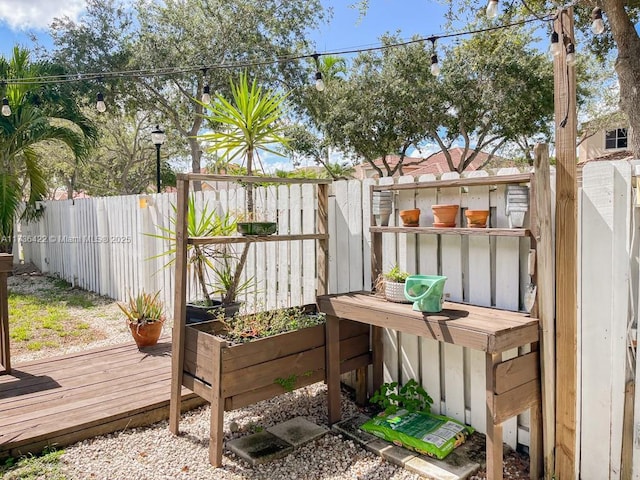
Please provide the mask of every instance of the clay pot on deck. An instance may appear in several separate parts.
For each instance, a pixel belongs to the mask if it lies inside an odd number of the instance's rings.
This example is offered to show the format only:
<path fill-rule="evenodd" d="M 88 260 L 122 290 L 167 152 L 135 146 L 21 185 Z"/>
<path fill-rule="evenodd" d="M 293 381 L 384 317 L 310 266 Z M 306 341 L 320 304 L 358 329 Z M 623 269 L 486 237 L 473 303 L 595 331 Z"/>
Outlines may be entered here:
<path fill-rule="evenodd" d="M 139 324 L 135 323 L 129 323 L 130 330 L 138 348 L 152 346 L 157 343 L 162 331 L 164 320 L 160 320 L 152 323 Z"/>
<path fill-rule="evenodd" d="M 406 210 L 400 210 L 399 215 L 403 223 L 403 226 L 419 226 L 420 209 L 408 209 Z"/>
<path fill-rule="evenodd" d="M 467 219 L 467 226 L 470 228 L 486 228 L 487 219 L 489 214 L 489 210 L 466 210 L 465 215 Z"/>
<path fill-rule="evenodd" d="M 451 204 L 442 204 L 440 205 L 432 205 L 432 209 L 434 217 L 433 227 L 456 227 L 456 219 L 459 209 L 459 205 Z"/>

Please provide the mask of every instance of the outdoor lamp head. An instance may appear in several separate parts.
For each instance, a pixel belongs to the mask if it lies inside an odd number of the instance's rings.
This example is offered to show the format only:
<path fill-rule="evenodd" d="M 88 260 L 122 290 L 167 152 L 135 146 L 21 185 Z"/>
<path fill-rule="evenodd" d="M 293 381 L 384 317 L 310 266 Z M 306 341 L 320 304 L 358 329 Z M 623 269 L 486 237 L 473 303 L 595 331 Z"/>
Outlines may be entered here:
<path fill-rule="evenodd" d="M 104 97 L 102 93 L 100 91 L 97 95 L 96 110 L 101 113 L 105 112 L 106 110 L 106 105 L 104 101 Z"/>
<path fill-rule="evenodd" d="M 166 137 L 165 132 L 159 128 L 159 125 L 156 125 L 155 131 L 154 129 L 151 133 L 151 135 L 152 143 L 158 147 L 165 143 Z"/>
<path fill-rule="evenodd" d="M 10 116 L 11 114 L 11 109 L 9 105 L 8 99 L 5 96 L 2 100 L 2 105 L 1 112 L 3 116 Z"/>

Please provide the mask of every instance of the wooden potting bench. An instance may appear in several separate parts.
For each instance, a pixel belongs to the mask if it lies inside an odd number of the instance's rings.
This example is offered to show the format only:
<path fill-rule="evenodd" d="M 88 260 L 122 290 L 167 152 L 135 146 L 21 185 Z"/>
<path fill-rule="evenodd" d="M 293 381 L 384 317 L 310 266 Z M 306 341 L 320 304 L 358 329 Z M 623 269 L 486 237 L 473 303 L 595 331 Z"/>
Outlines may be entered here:
<path fill-rule="evenodd" d="M 537 480 L 542 474 L 542 435 L 540 355 L 538 349 L 540 337 L 540 325 L 538 319 L 526 313 L 450 302 L 445 302 L 441 313 L 426 313 L 413 311 L 411 305 L 388 302 L 368 292 L 353 292 L 345 294 L 319 296 L 317 301 L 319 310 L 327 314 L 326 339 L 329 422 L 333 424 L 340 420 L 340 357 L 339 328 L 341 321 L 350 320 L 370 325 L 371 330 L 373 365 L 373 389 L 378 389 L 383 382 L 383 329 L 387 328 L 450 344 L 485 352 L 486 382 L 486 444 L 487 478 L 491 480 L 503 480 L 503 437 L 502 422 L 530 408 L 530 478 Z M 529 218 L 530 228 L 454 228 L 382 226 L 371 225 L 371 266 L 373 279 L 382 272 L 382 233 L 394 233 L 398 234 L 529 237 L 535 250 L 542 229 L 536 212 L 546 210 L 540 202 L 542 191 L 546 186 L 536 185 L 535 175 L 529 173 L 489 177 L 460 178 L 425 182 L 371 186 L 371 198 L 374 191 L 432 189 L 486 185 L 529 184 L 531 192 Z M 502 352 L 531 345 L 531 351 L 503 361 Z M 538 287 L 538 299 L 533 312 L 537 312 L 541 292 L 545 289 Z"/>

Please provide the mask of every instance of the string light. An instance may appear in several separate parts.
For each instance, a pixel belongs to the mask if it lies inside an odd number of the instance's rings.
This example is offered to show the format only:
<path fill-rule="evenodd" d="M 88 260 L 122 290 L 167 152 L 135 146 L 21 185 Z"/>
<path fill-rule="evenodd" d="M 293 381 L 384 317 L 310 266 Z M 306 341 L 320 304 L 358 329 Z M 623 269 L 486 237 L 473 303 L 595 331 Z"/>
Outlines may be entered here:
<path fill-rule="evenodd" d="M 104 97 L 101 91 L 97 95 L 96 110 L 101 113 L 104 113 L 106 110 L 106 105 L 104 101 Z"/>
<path fill-rule="evenodd" d="M 210 87 L 208 84 L 204 86 L 203 91 L 202 97 L 201 99 L 202 103 L 206 104 L 210 104 L 211 102 Z"/>
<path fill-rule="evenodd" d="M 599 7 L 595 7 L 592 12 L 591 16 L 592 20 L 592 24 L 591 29 L 594 34 L 599 35 L 603 33 L 605 29 L 605 27 L 602 15 L 602 9 Z"/>
<path fill-rule="evenodd" d="M 437 77 L 440 73 L 441 70 L 438 61 L 437 55 L 435 51 L 435 37 L 431 37 L 432 48 L 431 63 L 430 70 L 432 75 Z"/>
<path fill-rule="evenodd" d="M 570 39 L 569 41 L 568 39 L 566 46 L 566 62 L 568 66 L 572 66 L 576 64 L 575 46 Z"/>
<path fill-rule="evenodd" d="M 489 1 L 486 8 L 486 14 L 487 18 L 492 19 L 496 18 L 498 14 L 498 0 L 489 0 Z"/>
<path fill-rule="evenodd" d="M 325 90 L 325 83 L 324 83 L 322 74 L 320 70 L 319 61 L 319 56 L 316 52 L 313 56 L 316 66 L 315 83 L 315 87 L 317 91 L 322 92 Z"/>
<path fill-rule="evenodd" d="M 126 79 L 131 78 L 144 78 L 177 75 L 196 72 L 202 70 L 202 66 L 181 66 L 147 69 L 56 75 L 5 79 L 1 81 L 7 84 L 22 85 L 34 85 L 57 84 L 96 80 L 106 78 Z M 542 17 L 531 17 L 505 24 L 471 30 L 441 34 L 436 36 L 419 38 L 390 44 L 380 45 L 365 48 L 343 49 L 323 52 L 322 55 L 337 56 L 385 50 L 429 41 L 433 38 L 437 39 L 453 38 L 521 26 L 542 20 L 547 21 L 552 21 L 557 17 L 556 13 L 550 13 Z M 207 69 L 226 70 L 243 69 L 296 61 L 313 58 L 320 53 L 281 57 L 270 60 L 262 60 L 251 62 L 224 63 L 206 66 Z"/>
<path fill-rule="evenodd" d="M 208 83 L 204 85 L 203 92 L 201 99 L 202 103 L 207 104 L 207 105 L 211 103 L 210 87 Z M 204 68 L 205 69 L 202 69 L 203 73 L 203 77 L 206 77 L 208 68 Z"/>
<path fill-rule="evenodd" d="M 5 96 L 2 100 L 2 105 L 1 112 L 3 116 L 7 117 L 11 115 L 11 108 L 10 108 L 8 99 Z"/>
<path fill-rule="evenodd" d="M 554 29 L 551 35 L 550 52 L 554 57 L 559 55 L 561 52 L 561 45 L 559 41 L 559 36 L 558 34 Z"/>

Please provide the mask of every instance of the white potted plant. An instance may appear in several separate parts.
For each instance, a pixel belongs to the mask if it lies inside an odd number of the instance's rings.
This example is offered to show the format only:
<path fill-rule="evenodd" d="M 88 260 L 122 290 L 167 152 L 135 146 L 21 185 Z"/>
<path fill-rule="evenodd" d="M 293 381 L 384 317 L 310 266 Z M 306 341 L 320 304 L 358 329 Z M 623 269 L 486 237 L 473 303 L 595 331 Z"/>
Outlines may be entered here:
<path fill-rule="evenodd" d="M 386 300 L 398 303 L 410 303 L 406 298 L 404 292 L 405 282 L 410 273 L 401 270 L 397 263 L 393 268 L 386 273 L 383 274 L 384 282 L 384 295 Z"/>

